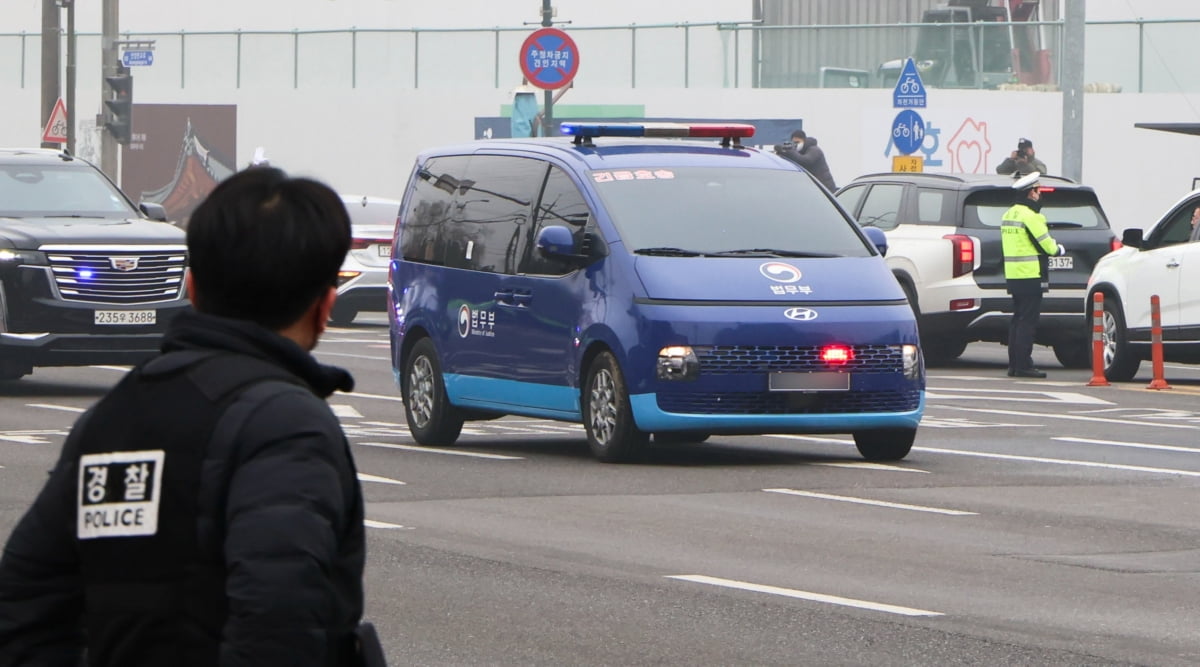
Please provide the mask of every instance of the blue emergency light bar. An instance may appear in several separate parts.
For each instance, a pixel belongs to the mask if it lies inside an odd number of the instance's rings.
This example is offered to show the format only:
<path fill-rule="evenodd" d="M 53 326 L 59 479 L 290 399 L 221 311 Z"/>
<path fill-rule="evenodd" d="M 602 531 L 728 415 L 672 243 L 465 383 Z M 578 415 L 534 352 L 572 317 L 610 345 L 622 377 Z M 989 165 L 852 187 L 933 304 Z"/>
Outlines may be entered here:
<path fill-rule="evenodd" d="M 579 137 L 601 137 L 605 136 L 626 137 L 723 138 L 741 138 L 752 137 L 755 132 L 755 126 L 748 124 L 691 123 L 588 123 L 566 122 L 559 127 L 564 135 Z"/>

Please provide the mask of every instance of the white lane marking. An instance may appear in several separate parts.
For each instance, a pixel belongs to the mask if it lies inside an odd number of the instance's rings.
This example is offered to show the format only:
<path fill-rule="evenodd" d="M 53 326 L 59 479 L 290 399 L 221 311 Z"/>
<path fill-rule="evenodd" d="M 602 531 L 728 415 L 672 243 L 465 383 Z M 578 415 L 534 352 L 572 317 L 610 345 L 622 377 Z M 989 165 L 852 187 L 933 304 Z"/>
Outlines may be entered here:
<path fill-rule="evenodd" d="M 1114 441 L 1071 437 L 1053 437 L 1052 440 L 1121 447 L 1168 451 L 1183 452 L 1195 454 L 1200 454 L 1200 449 L 1177 446 L 1162 445 L 1145 443 Z"/>
<path fill-rule="evenodd" d="M 451 450 L 420 446 L 414 446 L 384 443 L 362 442 L 353 444 L 359 445 L 389 449 L 406 450 L 420 452 L 479 458 L 499 460 L 523 460 L 523 457 Z"/>
<path fill-rule="evenodd" d="M 973 516 L 978 514 L 973 512 L 945 509 L 933 507 L 914 505 L 861 498 L 782 488 L 774 488 L 762 490 L 765 492 L 799 496 L 821 499 L 891 508 L 942 514 L 950 516 Z"/>
<path fill-rule="evenodd" d="M 1080 382 L 1068 381 L 1034 380 L 1026 381 L 1016 381 L 1001 375 L 976 376 L 968 375 L 928 375 L 928 380 L 943 380 L 977 382 L 981 381 L 1002 382 L 1042 387 L 1076 387 L 1080 386 Z M 936 389 L 945 387 L 937 387 Z"/>
<path fill-rule="evenodd" d="M 984 422 L 972 421 L 962 417 L 946 418 L 936 418 L 927 414 L 922 417 L 920 424 L 921 428 L 986 428 L 1023 426 L 1022 424 L 1014 423 L 1006 423 Z"/>
<path fill-rule="evenodd" d="M 319 357 L 328 356 L 345 357 L 377 361 L 389 361 L 391 357 L 385 356 L 380 356 L 364 355 L 348 353 L 341 353 L 325 351 L 321 351 L 315 355 Z"/>
<path fill-rule="evenodd" d="M 368 527 L 386 529 L 398 529 L 411 530 L 414 528 L 396 524 L 366 519 L 364 521 L 364 525 Z"/>
<path fill-rule="evenodd" d="M 1006 394 L 1003 398 L 1007 402 L 1066 403 L 1100 405 L 1114 405 L 1113 402 L 1075 392 L 1008 390 L 977 388 L 954 388 L 948 389 L 927 390 L 926 395 L 927 400 L 945 400 L 949 399 L 968 400 L 996 400 L 998 394 Z M 1043 396 L 1047 398 L 1039 398 L 1029 397 L 1030 394 Z M 959 395 L 961 394 L 977 394 L 975 395 Z"/>
<path fill-rule="evenodd" d="M 1094 468 L 1100 468 L 1136 472 L 1177 475 L 1193 477 L 1200 477 L 1200 472 L 1195 471 L 1093 462 L 1057 459 L 1041 457 L 1023 456 L 984 452 L 976 452 L 923 447 L 914 447 L 912 451 L 917 451 L 1003 460 L 1054 464 Z"/>
<path fill-rule="evenodd" d="M 371 482 L 395 485 L 406 485 L 406 482 L 389 478 L 372 475 L 360 472 L 357 476 L 360 481 Z"/>
<path fill-rule="evenodd" d="M 361 418 L 362 416 L 352 405 L 344 404 L 331 404 L 330 406 L 336 417 L 343 418 Z"/>
<path fill-rule="evenodd" d="M 24 435 L 13 432 L 7 433 L 0 433 L 0 440 L 14 442 L 22 444 L 49 444 L 49 441 L 35 435 Z"/>
<path fill-rule="evenodd" d="M 363 398 L 401 402 L 403 399 L 399 396 L 389 396 L 352 392 L 350 393 L 340 394 L 342 395 Z"/>
<path fill-rule="evenodd" d="M 928 473 L 928 471 L 913 468 L 863 461 L 851 461 L 849 462 L 814 462 L 810 465 L 819 465 L 831 467 L 841 467 L 888 471 Z M 853 446 L 853 440 L 811 436 L 784 434 L 768 434 L 764 437 L 798 440 Z"/>
<path fill-rule="evenodd" d="M 27 404 L 28 407 L 30 407 L 62 411 L 76 413 L 83 413 L 87 409 L 70 406 L 66 406 L 50 404 L 35 403 Z"/>
<path fill-rule="evenodd" d="M 323 344 L 328 343 L 357 343 L 361 344 L 366 343 L 380 343 L 385 341 L 387 339 L 382 339 L 378 338 L 370 339 L 340 338 L 327 338 L 323 337 L 319 342 Z"/>
<path fill-rule="evenodd" d="M 1061 419 L 1101 423 L 1118 424 L 1128 426 L 1131 422 L 1127 419 L 1111 419 L 1074 415 L 1036 412 L 1028 412 L 954 406 L 948 405 L 938 405 L 937 410 L 955 410 L 1015 416 L 1023 416 L 1053 419 Z M 1146 426 L 1198 430 L 1200 426 L 1177 424 L 1161 424 L 1157 423 L 1151 424 L 1147 423 Z"/>
<path fill-rule="evenodd" d="M 723 587 L 763 593 L 863 609 L 907 616 L 943 616 L 943 613 L 913 608 L 810 592 L 700 575 L 667 575 L 666 578 Z"/>

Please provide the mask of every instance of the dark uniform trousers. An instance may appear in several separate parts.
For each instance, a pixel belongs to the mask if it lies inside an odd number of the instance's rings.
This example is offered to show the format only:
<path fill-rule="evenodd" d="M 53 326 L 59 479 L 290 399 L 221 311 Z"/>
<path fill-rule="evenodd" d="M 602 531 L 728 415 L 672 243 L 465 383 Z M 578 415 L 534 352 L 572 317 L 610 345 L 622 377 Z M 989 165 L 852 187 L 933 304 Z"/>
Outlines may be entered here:
<path fill-rule="evenodd" d="M 1009 279 L 1006 284 L 1013 301 L 1013 314 L 1010 321 L 1008 340 L 1009 370 L 1020 370 L 1033 368 L 1032 354 L 1035 332 L 1039 320 L 1043 294 L 1042 278 L 1031 278 L 1029 279 Z"/>

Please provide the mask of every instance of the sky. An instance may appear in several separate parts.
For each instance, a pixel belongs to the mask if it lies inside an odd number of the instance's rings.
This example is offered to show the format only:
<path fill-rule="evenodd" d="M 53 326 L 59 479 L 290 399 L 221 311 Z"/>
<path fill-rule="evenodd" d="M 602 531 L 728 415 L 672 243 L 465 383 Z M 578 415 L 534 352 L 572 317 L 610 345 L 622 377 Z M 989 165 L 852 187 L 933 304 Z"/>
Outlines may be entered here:
<path fill-rule="evenodd" d="M 511 27 L 540 22 L 539 0 L 442 0 L 436 3 L 407 0 L 120 0 L 120 26 L 125 31 L 233 30 L 379 28 Z M 568 20 L 579 26 L 598 26 L 747 20 L 751 15 L 752 0 L 553 0 L 560 20 Z M 1086 0 L 1087 20 L 1115 20 L 1177 18 L 1200 18 L 1200 0 Z M 0 32 L 40 32 L 42 0 L 2 0 L 4 17 Z M 101 0 L 85 0 L 77 4 L 76 25 L 80 32 L 99 32 Z M 1061 0 L 1042 0 L 1047 4 Z"/>

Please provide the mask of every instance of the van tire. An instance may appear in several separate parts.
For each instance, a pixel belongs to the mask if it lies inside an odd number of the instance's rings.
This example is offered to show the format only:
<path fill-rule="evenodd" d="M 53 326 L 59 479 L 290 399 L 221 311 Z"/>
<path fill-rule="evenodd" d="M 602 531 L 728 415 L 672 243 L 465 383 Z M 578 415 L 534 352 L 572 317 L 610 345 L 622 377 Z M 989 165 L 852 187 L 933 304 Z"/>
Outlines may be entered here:
<path fill-rule="evenodd" d="M 446 393 L 436 349 L 431 339 L 423 338 L 415 344 L 406 357 L 402 379 L 402 395 L 408 427 L 412 436 L 419 444 L 427 446 L 446 446 L 454 444 L 461 432 L 464 420 L 457 410 L 450 404 Z"/>
<path fill-rule="evenodd" d="M 860 431 L 853 434 L 856 446 L 863 458 L 869 461 L 897 461 L 906 457 L 911 450 L 916 437 L 916 429 L 895 428 Z"/>
<path fill-rule="evenodd" d="M 631 461 L 644 452 L 648 439 L 648 434 L 636 428 L 625 381 L 614 356 L 608 350 L 598 354 L 588 368 L 582 399 L 583 420 L 589 446 L 594 456 L 602 462 L 614 463 Z"/>
<path fill-rule="evenodd" d="M 1092 351 L 1090 342 L 1080 341 L 1076 341 L 1069 343 L 1062 343 L 1054 345 L 1052 349 L 1056 358 L 1065 369 L 1090 369 L 1092 365 Z"/>
<path fill-rule="evenodd" d="M 1103 352 L 1104 374 L 1109 381 L 1123 382 L 1133 380 L 1142 360 L 1128 342 L 1128 333 L 1121 310 L 1116 299 L 1104 301 L 1103 324 L 1104 348 Z"/>

